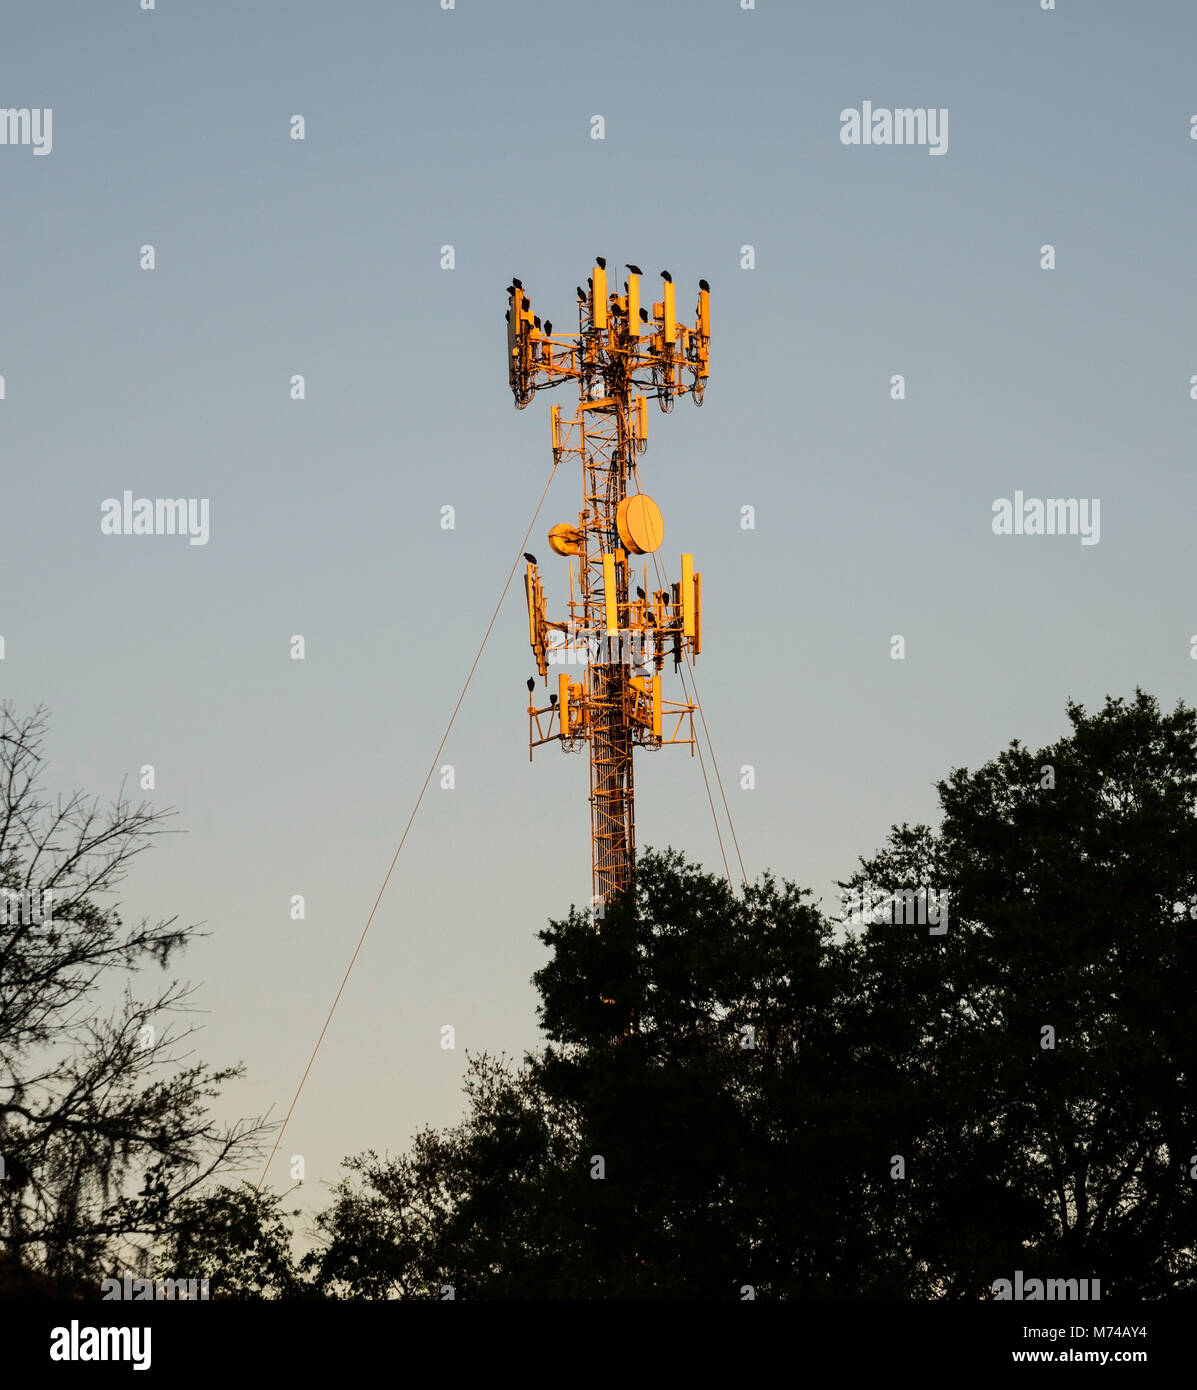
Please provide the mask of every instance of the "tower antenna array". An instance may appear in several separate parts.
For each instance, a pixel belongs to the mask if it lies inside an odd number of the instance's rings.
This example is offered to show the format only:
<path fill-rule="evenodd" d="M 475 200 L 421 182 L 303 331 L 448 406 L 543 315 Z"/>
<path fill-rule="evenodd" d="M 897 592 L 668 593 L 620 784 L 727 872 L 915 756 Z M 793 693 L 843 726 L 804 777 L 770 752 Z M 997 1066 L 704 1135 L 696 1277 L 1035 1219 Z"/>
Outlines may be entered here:
<path fill-rule="evenodd" d="M 549 621 L 537 560 L 525 555 L 529 637 L 539 674 L 550 685 L 549 666 L 559 667 L 547 707 L 537 707 L 529 684 L 529 757 L 537 746 L 557 740 L 567 752 L 589 745 L 593 900 L 595 912 L 634 887 L 635 845 L 633 749 L 688 743 L 693 757 L 695 703 L 664 700 L 661 685 L 667 655 L 678 665 L 701 651 L 701 574 L 694 571 L 692 554 L 682 554 L 679 581 L 650 590 L 646 561 L 638 584 L 634 558 L 656 553 L 664 541 L 664 523 L 658 505 L 639 488 L 637 460 L 647 446 L 647 403 L 651 397 L 666 414 L 682 394 L 701 405 L 709 372 L 709 284 L 701 280 L 693 327 L 677 321 L 672 275 L 661 271 L 662 300 L 641 308 L 641 271 L 630 264 L 622 295 L 608 289 L 607 262 L 600 256 L 578 298 L 578 335 L 557 334 L 533 312 L 530 294 L 517 279 L 508 288 L 507 332 L 510 384 L 517 408 L 524 409 L 538 390 L 576 381 L 579 397 L 573 420 L 563 420 L 560 405 L 551 407 L 554 462 L 575 454 L 581 463 L 584 502 L 576 524 L 556 524 L 548 534 L 549 547 L 569 563 L 568 617 Z"/>

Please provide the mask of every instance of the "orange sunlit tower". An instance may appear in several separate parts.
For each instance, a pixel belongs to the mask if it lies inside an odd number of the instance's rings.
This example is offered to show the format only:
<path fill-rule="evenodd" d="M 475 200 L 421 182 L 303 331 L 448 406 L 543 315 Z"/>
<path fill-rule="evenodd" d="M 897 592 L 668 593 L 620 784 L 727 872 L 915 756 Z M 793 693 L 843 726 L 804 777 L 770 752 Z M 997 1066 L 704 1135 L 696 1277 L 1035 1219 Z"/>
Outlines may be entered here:
<path fill-rule="evenodd" d="M 660 509 L 638 487 L 637 458 L 647 444 L 647 402 L 651 396 L 665 413 L 686 392 L 700 405 L 709 373 L 709 285 L 701 280 L 694 327 L 677 321 L 672 276 L 662 271 L 662 301 L 641 308 L 640 268 L 629 265 L 623 294 L 609 292 L 605 260 L 598 257 L 586 290 L 578 287 L 578 336 L 554 335 L 551 322 L 541 323 L 520 280 L 509 286 L 508 333 L 509 379 L 517 408 L 525 408 L 536 390 L 576 380 L 580 397 L 573 420 L 562 421 L 560 405 L 552 407 L 552 439 L 555 461 L 576 453 L 583 468 L 583 506 L 576 525 L 554 525 L 548 536 L 551 549 L 569 562 L 568 619 L 549 622 L 537 563 L 529 559 L 526 575 L 530 640 L 540 675 L 549 683 L 549 666 L 556 666 L 556 688 L 547 707 L 536 708 L 529 692 L 529 748 L 558 739 L 567 752 L 589 743 L 593 891 L 596 910 L 632 885 L 635 855 L 633 748 L 693 743 L 693 703 L 664 701 L 661 687 L 666 656 L 679 666 L 686 652 L 696 656 L 701 649 L 701 575 L 693 571 L 692 555 L 682 554 L 679 580 L 649 582 L 646 560 L 638 584 L 633 557 L 655 555 L 665 537 Z"/>

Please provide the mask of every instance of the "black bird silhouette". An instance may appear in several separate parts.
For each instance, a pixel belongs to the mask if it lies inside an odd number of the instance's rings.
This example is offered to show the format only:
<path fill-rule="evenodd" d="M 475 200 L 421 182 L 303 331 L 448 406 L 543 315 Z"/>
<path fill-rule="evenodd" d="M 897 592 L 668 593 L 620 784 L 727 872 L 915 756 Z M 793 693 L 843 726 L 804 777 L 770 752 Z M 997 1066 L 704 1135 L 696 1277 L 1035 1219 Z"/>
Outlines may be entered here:
<path fill-rule="evenodd" d="M 530 299 L 525 296 L 522 300 L 522 311 L 527 312 L 530 308 Z"/>
<path fill-rule="evenodd" d="M 522 289 L 522 281 L 513 277 L 512 284 L 515 288 Z"/>
<path fill-rule="evenodd" d="M 539 316 L 534 316 L 534 326 L 538 331 L 541 327 L 541 321 Z"/>
<path fill-rule="evenodd" d="M 637 586 L 635 591 L 638 598 L 643 601 L 646 597 L 645 592 L 641 586 Z"/>
<path fill-rule="evenodd" d="M 505 319 L 509 324 L 510 320 L 510 309 L 505 312 Z"/>
<path fill-rule="evenodd" d="M 710 288 L 709 283 L 704 279 L 700 279 L 699 284 L 701 290 L 709 292 Z"/>
<path fill-rule="evenodd" d="M 558 696 L 555 694 L 550 694 L 550 705 L 555 708 L 557 704 Z"/>
<path fill-rule="evenodd" d="M 587 284 L 590 290 L 593 290 L 593 281 L 592 277 L 588 277 Z"/>
<path fill-rule="evenodd" d="M 643 307 L 639 311 L 640 317 L 642 322 L 647 322 L 649 317 L 647 312 Z"/>
<path fill-rule="evenodd" d="M 587 296 L 580 286 L 576 286 L 576 293 L 579 300 L 584 301 Z"/>
<path fill-rule="evenodd" d="M 660 277 L 667 283 L 672 283 L 672 275 L 666 270 L 660 271 Z"/>
<path fill-rule="evenodd" d="M 552 326 L 550 321 L 546 319 L 545 321 L 544 330 L 546 334 L 551 335 L 552 333 Z"/>
<path fill-rule="evenodd" d="M 535 682 L 534 678 L 529 677 L 526 683 L 529 693 L 533 693 L 535 686 Z"/>
<path fill-rule="evenodd" d="M 535 564 L 537 563 L 536 558 L 534 555 L 528 552 L 524 552 L 523 558 L 530 563 Z"/>
<path fill-rule="evenodd" d="M 506 288 L 506 292 L 510 297 L 514 292 L 514 285 L 510 285 Z"/>
<path fill-rule="evenodd" d="M 599 268 L 604 269 L 606 268 L 606 263 L 605 258 L 599 256 L 595 258 L 596 260 L 596 264 Z"/>
<path fill-rule="evenodd" d="M 627 264 L 626 267 L 631 273 L 639 276 L 643 273 L 638 266 L 631 264 Z"/>

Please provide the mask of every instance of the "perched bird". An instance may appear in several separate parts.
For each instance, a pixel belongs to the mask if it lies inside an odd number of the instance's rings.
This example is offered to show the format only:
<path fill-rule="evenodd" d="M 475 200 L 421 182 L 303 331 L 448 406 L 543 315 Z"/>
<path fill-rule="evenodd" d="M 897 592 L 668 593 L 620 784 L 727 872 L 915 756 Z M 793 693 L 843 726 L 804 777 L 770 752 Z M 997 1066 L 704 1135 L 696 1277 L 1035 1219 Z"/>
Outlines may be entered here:
<path fill-rule="evenodd" d="M 552 335 L 552 326 L 551 321 L 545 319 L 544 330 L 547 335 Z"/>
<path fill-rule="evenodd" d="M 541 321 L 539 316 L 534 316 L 534 325 L 537 330 L 540 330 L 541 326 Z"/>
<path fill-rule="evenodd" d="M 510 309 L 505 312 L 505 320 L 510 324 Z"/>
<path fill-rule="evenodd" d="M 700 279 L 699 284 L 701 290 L 709 292 L 710 288 L 709 283 L 704 279 Z"/>
<path fill-rule="evenodd" d="M 666 270 L 660 271 L 660 277 L 667 283 L 672 283 L 672 275 Z"/>
<path fill-rule="evenodd" d="M 525 296 L 522 300 L 522 311 L 527 312 L 530 308 L 530 299 Z"/>
<path fill-rule="evenodd" d="M 522 289 L 522 281 L 513 277 L 512 284 L 515 288 Z"/>
<path fill-rule="evenodd" d="M 513 294 L 515 288 L 512 284 L 505 288 L 509 296 Z"/>
<path fill-rule="evenodd" d="M 587 297 L 585 292 L 581 288 L 580 286 L 576 286 L 576 293 L 579 300 L 584 301 Z"/>
<path fill-rule="evenodd" d="M 601 269 L 606 269 L 606 263 L 605 258 L 599 256 L 595 258 L 597 266 Z"/>
<path fill-rule="evenodd" d="M 555 694 L 550 694 L 550 705 L 555 708 L 557 704 L 558 696 Z"/>
<path fill-rule="evenodd" d="M 593 291 L 593 281 L 592 277 L 587 277 L 587 284 L 590 290 Z"/>
<path fill-rule="evenodd" d="M 640 275 L 643 273 L 638 266 L 631 264 L 627 264 L 626 267 L 631 274 Z"/>
<path fill-rule="evenodd" d="M 535 682 L 534 678 L 529 677 L 526 683 L 528 690 L 530 694 L 534 691 L 535 686 Z"/>
<path fill-rule="evenodd" d="M 647 597 L 642 587 L 637 586 L 635 591 L 638 598 L 643 601 Z"/>
<path fill-rule="evenodd" d="M 524 552 L 523 557 L 525 560 L 532 564 L 537 564 L 536 557 L 532 554 L 528 552 Z"/>
<path fill-rule="evenodd" d="M 643 322 L 647 322 L 649 317 L 647 312 L 644 308 L 640 308 L 639 312 L 641 321 Z"/>

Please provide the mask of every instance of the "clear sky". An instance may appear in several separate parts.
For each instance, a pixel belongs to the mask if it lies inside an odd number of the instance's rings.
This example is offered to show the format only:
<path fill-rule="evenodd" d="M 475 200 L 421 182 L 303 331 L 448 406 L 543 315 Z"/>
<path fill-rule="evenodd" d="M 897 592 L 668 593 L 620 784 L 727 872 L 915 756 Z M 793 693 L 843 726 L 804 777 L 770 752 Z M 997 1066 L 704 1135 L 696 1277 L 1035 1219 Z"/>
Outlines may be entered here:
<path fill-rule="evenodd" d="M 0 49 L 0 107 L 52 109 L 52 150 L 0 146 L 4 541 L 0 551 L 0 694 L 52 710 L 50 785 L 108 795 L 153 763 L 156 804 L 176 806 L 179 830 L 139 863 L 122 895 L 127 911 L 205 923 L 184 969 L 200 986 L 202 1056 L 250 1068 L 226 1098 L 226 1115 L 285 1110 L 384 873 L 548 472 L 550 394 L 517 414 L 505 381 L 504 286 L 517 274 L 560 330 L 596 255 L 672 272 L 688 319 L 700 275 L 712 283 L 712 375 L 703 410 L 652 411 L 640 481 L 664 509 L 666 566 L 690 549 L 704 575 L 704 647 L 697 678 L 749 875 L 770 867 L 826 898 L 894 822 L 935 819 L 934 779 L 991 757 L 1013 736 L 1041 744 L 1063 733 L 1069 696 L 1091 706 L 1141 684 L 1168 704 L 1197 697 L 1194 560 L 1197 304 L 1193 273 L 1197 11 L 1188 0 L 918 0 L 762 1 L 746 12 L 736 0 L 484 0 L 328 3 L 132 0 L 9 4 Z M 279 1154 L 305 1156 L 311 1206 L 348 1152 L 402 1149 L 417 1126 L 456 1119 L 465 1048 L 520 1052 L 535 1043 L 536 929 L 590 895 L 586 760 L 526 751 L 527 619 L 517 578 L 445 752 L 457 786 L 431 788 Z M 720 866 L 698 763 L 674 748 L 637 760 L 639 839 Z M 123 495 L 209 499 L 210 540 L 100 534 L 101 502 Z M 948 148 L 844 145 L 840 112 L 863 105 L 949 111 Z M 1027 497 L 1100 499 L 1101 537 L 994 535 L 994 501 Z M 566 576 L 543 534 L 579 510 L 577 469 L 562 466 L 534 537 L 552 607 Z"/>

